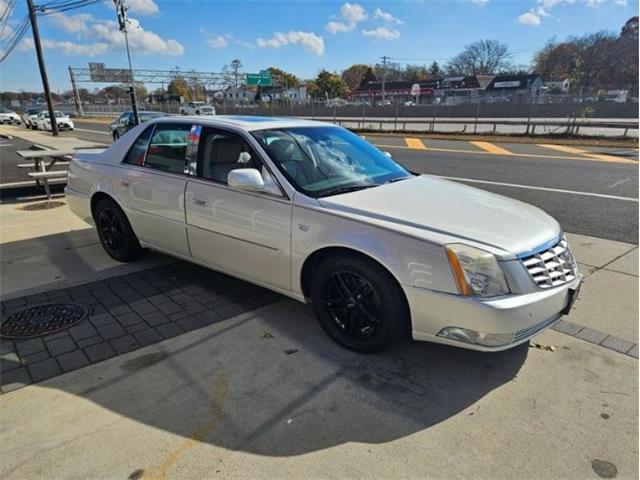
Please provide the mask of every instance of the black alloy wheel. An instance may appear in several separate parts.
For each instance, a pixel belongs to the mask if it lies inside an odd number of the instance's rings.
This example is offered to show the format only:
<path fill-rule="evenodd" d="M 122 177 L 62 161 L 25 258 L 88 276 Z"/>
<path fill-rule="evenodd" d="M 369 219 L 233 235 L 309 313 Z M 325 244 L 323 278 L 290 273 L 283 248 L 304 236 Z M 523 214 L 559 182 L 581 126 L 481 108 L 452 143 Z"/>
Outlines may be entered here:
<path fill-rule="evenodd" d="M 336 326 L 343 331 L 345 336 L 356 341 L 374 336 L 381 324 L 381 301 L 375 289 L 367 279 L 357 273 L 348 271 L 340 271 L 332 274 L 329 281 L 324 284 L 322 296 L 323 302 L 322 306 Z"/>
<path fill-rule="evenodd" d="M 104 250 L 113 258 L 118 261 L 125 262 L 131 261 L 138 257 L 141 251 L 141 246 L 124 213 L 114 201 L 108 199 L 104 199 L 99 201 L 94 214 L 98 235 Z"/>
<path fill-rule="evenodd" d="M 408 308 L 405 296 L 397 282 L 387 270 L 376 262 L 361 255 L 344 253 L 332 255 L 323 259 L 314 271 L 311 289 L 312 303 L 316 316 L 326 333 L 342 346 L 361 353 L 368 353 L 382 350 L 404 333 L 409 320 Z"/>

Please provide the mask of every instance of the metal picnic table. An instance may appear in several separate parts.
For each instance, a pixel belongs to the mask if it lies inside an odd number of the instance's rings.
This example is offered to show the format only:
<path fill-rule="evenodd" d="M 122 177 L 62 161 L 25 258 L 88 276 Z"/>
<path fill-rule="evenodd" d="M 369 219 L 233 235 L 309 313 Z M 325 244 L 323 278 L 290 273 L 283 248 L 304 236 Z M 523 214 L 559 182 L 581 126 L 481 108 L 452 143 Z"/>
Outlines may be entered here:
<path fill-rule="evenodd" d="M 33 160 L 33 164 L 19 164 L 18 168 L 28 168 L 32 170 L 27 174 L 36 181 L 36 186 L 40 186 L 40 181 L 44 185 L 45 191 L 48 199 L 51 200 L 51 194 L 49 184 L 49 180 L 66 178 L 67 174 L 67 170 L 51 170 L 55 166 L 68 166 L 68 159 L 77 151 L 74 149 L 63 149 L 59 150 L 21 150 L 16 153 L 26 160 Z M 47 158 L 51 160 L 46 161 Z"/>

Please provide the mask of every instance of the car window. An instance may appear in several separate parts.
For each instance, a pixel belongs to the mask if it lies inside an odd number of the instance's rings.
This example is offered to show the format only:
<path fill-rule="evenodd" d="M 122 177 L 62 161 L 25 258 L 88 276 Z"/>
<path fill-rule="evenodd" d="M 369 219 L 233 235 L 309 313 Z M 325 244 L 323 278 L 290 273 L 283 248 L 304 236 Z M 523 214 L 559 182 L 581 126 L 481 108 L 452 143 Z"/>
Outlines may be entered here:
<path fill-rule="evenodd" d="M 185 161 L 189 132 L 191 128 L 191 124 L 159 124 L 156 128 L 150 142 L 146 158 L 144 164 L 145 167 L 172 173 L 185 173 Z"/>
<path fill-rule="evenodd" d="M 260 169 L 260 163 L 256 155 L 252 150 L 244 139 L 237 135 L 222 131 L 208 128 L 203 128 L 198 151 L 198 176 L 221 183 L 227 184 L 227 178 L 230 171 L 241 168 L 253 168 Z"/>
<path fill-rule="evenodd" d="M 139 166 L 143 166 L 145 156 L 150 137 L 153 131 L 153 125 L 144 131 L 133 144 L 122 163 Z"/>

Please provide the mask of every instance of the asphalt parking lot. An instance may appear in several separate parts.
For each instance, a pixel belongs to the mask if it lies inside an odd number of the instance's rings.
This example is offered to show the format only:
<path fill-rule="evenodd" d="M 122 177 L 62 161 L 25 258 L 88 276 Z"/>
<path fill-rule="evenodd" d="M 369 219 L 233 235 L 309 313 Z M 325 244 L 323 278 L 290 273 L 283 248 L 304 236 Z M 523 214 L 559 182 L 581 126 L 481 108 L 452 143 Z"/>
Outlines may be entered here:
<path fill-rule="evenodd" d="M 432 477 L 451 478 L 638 478 L 638 240 L 617 241 L 622 233 L 628 237 L 637 218 L 637 201 L 483 184 L 483 189 L 503 188 L 509 196 L 532 195 L 535 202 L 545 197 L 569 234 L 569 241 L 585 278 L 580 299 L 570 316 L 526 345 L 502 353 L 486 354 L 405 340 L 382 354 L 362 356 L 339 348 L 322 332 L 309 307 L 218 273 L 149 252 L 137 264 L 119 265 L 104 254 L 94 232 L 63 207 L 42 211 L 25 211 L 23 201 L 4 201 L 0 206 L 0 278 L 3 319 L 37 304 L 73 302 L 88 309 L 88 318 L 62 331 L 27 341 L 0 341 L 0 449 L 2 478 L 194 478 L 211 477 L 310 478 Z M 623 178 L 631 178 L 610 190 L 612 196 L 637 198 L 637 164 L 591 159 L 585 154 L 570 154 L 571 159 L 478 153 L 480 147 L 462 142 L 451 144 L 422 140 L 424 151 L 418 143 L 370 137 L 372 143 L 392 142 L 394 155 L 403 163 L 446 176 L 492 181 L 608 195 L 606 187 Z M 545 156 L 545 150 L 499 144 L 508 152 Z M 570 229 L 574 216 L 592 235 Z M 593 209 L 593 224 L 574 212 Z"/>

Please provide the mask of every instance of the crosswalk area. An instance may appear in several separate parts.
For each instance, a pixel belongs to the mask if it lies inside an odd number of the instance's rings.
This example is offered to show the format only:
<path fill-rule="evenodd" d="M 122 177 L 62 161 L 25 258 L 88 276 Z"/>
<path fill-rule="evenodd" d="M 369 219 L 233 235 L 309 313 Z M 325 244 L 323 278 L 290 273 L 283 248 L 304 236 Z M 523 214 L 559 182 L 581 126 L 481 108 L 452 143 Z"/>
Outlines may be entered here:
<path fill-rule="evenodd" d="M 567 160 L 577 160 L 634 164 L 638 164 L 638 149 L 614 149 L 603 147 L 587 147 L 560 145 L 545 143 L 526 144 L 522 143 L 498 143 L 483 141 L 467 141 L 432 139 L 413 137 L 377 137 L 373 136 L 366 139 L 380 148 L 417 150 L 426 152 L 442 152 L 464 154 L 491 155 L 495 156 Z"/>

